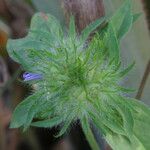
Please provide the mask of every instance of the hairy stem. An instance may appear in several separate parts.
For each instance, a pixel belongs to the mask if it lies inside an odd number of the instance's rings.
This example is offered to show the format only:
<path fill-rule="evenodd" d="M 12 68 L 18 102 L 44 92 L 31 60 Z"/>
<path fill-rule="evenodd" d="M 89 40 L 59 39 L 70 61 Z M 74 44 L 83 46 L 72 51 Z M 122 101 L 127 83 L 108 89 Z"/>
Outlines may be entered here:
<path fill-rule="evenodd" d="M 87 117 L 84 117 L 81 121 L 83 131 L 87 140 L 88 141 L 90 146 L 91 146 L 92 150 L 100 150 L 100 149 L 96 141 L 91 129 L 89 124 L 88 119 Z"/>

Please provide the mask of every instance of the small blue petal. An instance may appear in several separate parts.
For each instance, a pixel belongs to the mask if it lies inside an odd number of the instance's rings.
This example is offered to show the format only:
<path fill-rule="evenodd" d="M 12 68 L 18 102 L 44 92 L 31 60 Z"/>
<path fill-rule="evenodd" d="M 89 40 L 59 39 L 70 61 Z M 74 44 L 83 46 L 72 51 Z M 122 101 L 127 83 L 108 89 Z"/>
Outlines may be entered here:
<path fill-rule="evenodd" d="M 43 77 L 42 74 L 39 74 L 26 72 L 23 74 L 24 81 L 37 80 L 43 79 L 41 78 Z"/>

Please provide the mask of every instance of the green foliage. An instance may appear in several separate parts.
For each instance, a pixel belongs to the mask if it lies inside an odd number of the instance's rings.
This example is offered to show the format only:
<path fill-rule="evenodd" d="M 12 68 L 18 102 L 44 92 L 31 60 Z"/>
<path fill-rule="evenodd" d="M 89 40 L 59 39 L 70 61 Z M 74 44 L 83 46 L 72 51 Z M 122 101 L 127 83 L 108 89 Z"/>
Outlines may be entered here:
<path fill-rule="evenodd" d="M 79 39 L 83 42 L 85 42 L 86 39 L 87 41 L 87 39 L 91 33 L 93 31 L 102 24 L 105 20 L 106 19 L 102 17 L 102 18 L 99 19 L 87 26 L 81 33 L 81 39 Z M 83 44 L 82 42 L 81 44 Z"/>
<path fill-rule="evenodd" d="M 111 145 L 113 149 L 118 150 L 138 150 L 148 150 L 150 147 L 149 138 L 150 140 L 149 128 L 150 120 L 149 113 L 150 115 L 150 110 L 148 107 L 141 103 L 133 99 L 128 99 L 130 98 L 126 99 L 125 99 L 130 106 L 132 107 L 131 111 L 133 119 L 134 119 L 133 134 L 129 141 L 126 137 L 122 135 L 118 135 L 113 133 L 107 134 L 106 137 L 107 142 Z"/>
<path fill-rule="evenodd" d="M 55 118 L 52 118 L 45 120 L 35 122 L 31 123 L 31 126 L 39 127 L 50 128 L 54 126 L 59 125 L 62 121 L 62 119 L 58 117 L 53 117 Z"/>
<path fill-rule="evenodd" d="M 33 94 L 27 98 L 17 106 L 13 114 L 11 125 L 12 128 L 22 127 L 26 130 L 29 126 L 44 127 L 51 127 L 61 125 L 61 129 L 57 136 L 57 137 L 63 135 L 77 119 L 80 120 L 82 127 L 86 137 L 89 142 L 91 147 L 95 150 L 99 149 L 94 137 L 90 128 L 89 122 L 92 121 L 98 129 L 102 132 L 104 137 L 114 150 L 126 149 L 131 150 L 148 150 L 150 147 L 148 139 L 150 139 L 148 131 L 150 130 L 149 123 L 150 125 L 150 109 L 143 104 L 129 99 L 122 94 L 124 93 L 133 91 L 130 89 L 126 89 L 119 84 L 123 77 L 131 70 L 135 63 L 124 69 L 121 66 L 119 50 L 119 43 L 121 39 L 129 30 L 133 22 L 137 19 L 139 15 L 133 15 L 131 9 L 131 4 L 129 0 L 127 0 L 121 8 L 109 19 L 102 18 L 92 23 L 82 31 L 80 35 L 76 34 L 75 23 L 73 17 L 71 17 L 68 33 L 64 33 L 62 28 L 57 20 L 52 16 L 48 14 L 38 13 L 33 16 L 29 32 L 26 38 L 15 40 L 9 40 L 7 46 L 9 54 L 14 60 L 21 64 L 25 71 L 42 75 L 42 78 L 38 80 L 28 81 L 28 84 L 34 84 L 36 88 Z M 87 40 L 90 34 L 93 32 L 104 22 L 108 22 L 106 27 L 101 29 L 99 33 L 95 33 L 91 41 L 87 44 Z"/>
<path fill-rule="evenodd" d="M 41 96 L 41 94 L 37 93 L 36 93 L 32 95 L 27 98 L 26 99 L 26 100 L 19 104 L 18 107 L 16 107 L 15 111 L 13 112 L 15 112 L 12 118 L 12 120 L 15 120 L 11 123 L 11 127 L 16 128 L 21 127 L 19 126 L 24 126 L 26 128 L 29 126 L 32 121 L 33 118 L 36 112 L 36 109 L 38 109 L 36 106 L 35 108 L 36 102 Z"/>
<path fill-rule="evenodd" d="M 133 15 L 131 11 L 131 4 L 130 0 L 126 0 L 123 6 L 121 7 L 120 8 L 114 15 L 111 19 L 110 22 L 114 28 L 115 32 L 116 33 L 119 40 L 127 33 L 132 24 L 133 20 Z"/>

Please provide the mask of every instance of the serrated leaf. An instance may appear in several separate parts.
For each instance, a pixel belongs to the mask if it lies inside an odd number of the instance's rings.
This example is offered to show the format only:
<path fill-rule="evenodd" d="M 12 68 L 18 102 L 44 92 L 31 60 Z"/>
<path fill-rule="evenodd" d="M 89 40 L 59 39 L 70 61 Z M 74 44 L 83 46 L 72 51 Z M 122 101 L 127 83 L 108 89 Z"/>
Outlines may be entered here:
<path fill-rule="evenodd" d="M 121 8 L 119 9 L 118 10 L 111 19 L 110 21 L 112 25 L 119 40 L 127 33 L 131 26 L 132 25 L 133 17 L 131 10 L 131 2 L 130 0 L 126 0 Z"/>

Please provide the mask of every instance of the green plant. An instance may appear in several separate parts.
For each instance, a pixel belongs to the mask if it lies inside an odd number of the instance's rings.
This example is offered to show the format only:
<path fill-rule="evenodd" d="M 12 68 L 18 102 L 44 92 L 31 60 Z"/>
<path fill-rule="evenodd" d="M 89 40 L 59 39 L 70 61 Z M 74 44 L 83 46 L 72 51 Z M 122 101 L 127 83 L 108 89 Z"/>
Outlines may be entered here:
<path fill-rule="evenodd" d="M 128 31 L 132 25 L 133 22 L 138 18 L 139 14 L 133 14 L 130 0 L 127 0 L 121 8 L 109 19 L 103 18 L 97 20 L 84 29 L 80 35 L 76 33 L 74 20 L 71 16 L 69 30 L 70 31 L 64 32 L 58 21 L 52 16 L 48 14 L 38 13 L 33 17 L 28 36 L 22 39 L 8 41 L 7 47 L 9 54 L 16 62 L 20 63 L 25 71 L 26 71 L 23 76 L 25 82 L 29 85 L 34 85 L 35 89 L 32 95 L 28 97 L 16 107 L 12 117 L 11 128 L 15 128 L 22 127 L 26 130 L 29 126 L 46 127 L 60 126 L 61 130 L 56 137 L 63 135 L 76 120 L 80 120 L 83 131 L 90 145 L 93 150 L 98 150 L 99 148 L 96 142 L 90 127 L 91 120 L 102 133 L 107 142 L 116 150 L 146 150 L 150 149 L 150 145 L 149 141 L 150 137 L 149 131 L 150 117 L 150 109 L 142 103 L 137 101 L 134 99 L 123 96 L 123 93 L 130 92 L 134 90 L 122 87 L 119 83 L 126 74 L 131 70 L 134 65 L 134 63 L 125 69 L 122 70 L 119 51 L 119 43 L 122 38 Z M 107 25 L 99 31 L 94 32 L 97 27 L 107 21 Z M 93 31 L 94 35 L 91 41 L 87 42 L 88 37 Z M 39 120 L 34 122 L 33 119 Z"/>

